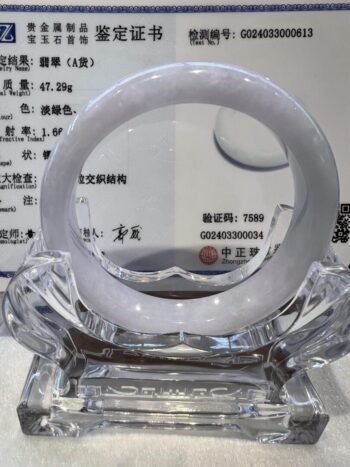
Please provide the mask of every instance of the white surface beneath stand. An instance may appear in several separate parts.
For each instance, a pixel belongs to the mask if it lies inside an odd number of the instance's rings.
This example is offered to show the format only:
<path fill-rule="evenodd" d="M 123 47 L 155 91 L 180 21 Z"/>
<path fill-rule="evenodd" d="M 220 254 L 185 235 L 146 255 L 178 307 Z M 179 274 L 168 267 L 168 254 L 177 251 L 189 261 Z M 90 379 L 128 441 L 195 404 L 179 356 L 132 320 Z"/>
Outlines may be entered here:
<path fill-rule="evenodd" d="M 22 434 L 17 417 L 16 409 L 33 354 L 24 349 L 8 336 L 0 336 L 0 467 L 19 466 L 32 467 L 81 466 L 112 467 L 123 466 L 177 466 L 181 467 L 212 466 L 266 467 L 281 466 L 285 467 L 320 466 L 342 467 L 350 465 L 350 387 L 349 356 L 325 368 L 312 372 L 311 377 L 332 418 L 318 444 L 312 446 L 264 445 L 232 438 L 222 438 L 215 436 L 203 436 L 161 431 L 148 431 L 112 428 L 79 438 L 56 438 L 30 437 Z"/>

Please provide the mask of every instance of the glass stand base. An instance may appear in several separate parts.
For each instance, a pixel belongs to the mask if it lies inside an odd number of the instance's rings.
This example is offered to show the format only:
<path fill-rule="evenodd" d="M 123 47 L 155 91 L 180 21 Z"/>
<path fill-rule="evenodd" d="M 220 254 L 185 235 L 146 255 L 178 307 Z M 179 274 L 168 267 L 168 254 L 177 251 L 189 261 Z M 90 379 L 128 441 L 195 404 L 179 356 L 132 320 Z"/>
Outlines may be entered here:
<path fill-rule="evenodd" d="M 17 411 L 23 432 L 30 435 L 63 436 L 79 436 L 95 429 L 112 425 L 134 428 L 182 429 L 186 432 L 191 431 L 217 433 L 222 435 L 243 437 L 265 443 L 280 443 L 311 444 L 317 442 L 329 419 L 317 394 L 305 371 L 299 371 L 285 381 L 279 371 L 270 364 L 262 363 L 254 365 L 234 365 L 230 367 L 201 368 L 194 363 L 187 365 L 181 364 L 163 365 L 161 361 L 132 364 L 111 363 L 88 359 L 80 375 L 67 376 L 58 365 L 36 355 L 33 360 Z"/>
<path fill-rule="evenodd" d="M 307 375 L 307 371 L 331 363 L 350 352 L 350 271 L 338 262 L 331 251 L 323 261 L 313 263 L 294 297 L 265 317 L 248 326 L 218 335 L 195 334 L 182 331 L 171 333 L 143 333 L 124 328 L 116 322 L 107 320 L 100 311 L 87 307 L 79 294 L 69 253 L 44 251 L 39 241 L 38 252 L 32 251 L 7 288 L 3 303 L 4 321 L 16 340 L 35 354 L 18 409 L 19 418 L 23 432 L 30 435 L 79 436 L 96 428 L 112 425 L 147 428 L 180 429 L 238 436 L 266 443 L 294 443 L 309 444 L 317 442 L 328 421 L 328 417 L 318 396 Z M 239 304 L 232 303 L 224 312 L 235 310 Z M 133 312 L 125 304 L 125 313 Z"/>

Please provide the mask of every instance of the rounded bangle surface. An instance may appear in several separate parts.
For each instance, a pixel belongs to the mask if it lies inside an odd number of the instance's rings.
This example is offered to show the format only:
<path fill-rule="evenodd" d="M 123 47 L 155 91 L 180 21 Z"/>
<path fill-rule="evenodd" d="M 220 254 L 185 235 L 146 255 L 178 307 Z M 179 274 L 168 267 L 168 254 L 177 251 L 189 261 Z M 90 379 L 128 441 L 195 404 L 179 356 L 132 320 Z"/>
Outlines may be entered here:
<path fill-rule="evenodd" d="M 328 142 L 316 123 L 296 100 L 269 80 L 255 73 L 229 65 L 210 63 L 177 63 L 145 71 L 119 81 L 83 108 L 75 118 L 51 154 L 43 179 L 41 193 L 41 220 L 43 236 L 48 249 L 70 252 L 78 289 L 84 304 L 106 319 L 128 330 L 145 333 L 169 333 L 182 331 L 202 335 L 224 335 L 258 321 L 275 312 L 293 296 L 303 280 L 312 262 L 323 258 L 330 243 L 338 206 L 338 180 L 335 162 Z M 289 163 L 293 174 L 295 198 L 293 217 L 285 238 L 275 255 L 256 273 L 231 289 L 209 297 L 186 300 L 176 300 L 153 297 L 134 290 L 112 277 L 85 246 L 79 232 L 75 209 L 75 193 L 77 180 L 87 157 L 102 139 L 116 128 L 137 115 L 164 106 L 182 103 L 200 103 L 229 107 L 257 119 L 271 129 L 289 150 Z"/>
<path fill-rule="evenodd" d="M 214 129 L 215 140 L 222 152 L 232 161 L 242 167 L 252 170 L 270 170 L 288 166 L 286 149 L 271 131 L 251 117 L 228 108 L 221 108 L 218 112 Z"/>

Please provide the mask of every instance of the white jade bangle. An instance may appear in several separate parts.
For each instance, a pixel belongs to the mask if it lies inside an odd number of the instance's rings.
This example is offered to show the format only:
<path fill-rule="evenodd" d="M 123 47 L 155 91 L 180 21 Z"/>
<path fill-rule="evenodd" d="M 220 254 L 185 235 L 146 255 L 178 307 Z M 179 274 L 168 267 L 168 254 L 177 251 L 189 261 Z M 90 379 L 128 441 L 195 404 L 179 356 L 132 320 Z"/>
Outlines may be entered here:
<path fill-rule="evenodd" d="M 229 65 L 210 63 L 177 63 L 143 72 L 119 81 L 80 111 L 56 146 L 49 160 L 42 184 L 41 199 L 41 219 L 43 235 L 48 249 L 70 252 L 79 293 L 86 306 L 92 309 L 106 319 L 128 330 L 146 333 L 169 333 L 182 331 L 202 335 L 225 335 L 245 326 L 252 324 L 275 312 L 291 298 L 301 284 L 312 262 L 323 258 L 329 246 L 338 206 L 338 180 L 335 162 L 328 142 L 316 123 L 290 95 L 267 79 L 255 73 Z M 262 269 L 230 290 L 204 298 L 180 300 L 158 298 L 133 290 L 110 275 L 86 248 L 79 234 L 75 210 L 76 182 L 86 159 L 99 142 L 114 129 L 137 115 L 163 106 L 182 103 L 202 103 L 228 107 L 252 116 L 270 128 L 289 149 L 290 165 L 294 177 L 295 205 L 293 217 L 285 238 L 278 251 Z"/>
<path fill-rule="evenodd" d="M 215 139 L 222 152 L 232 161 L 247 169 L 260 170 L 271 170 L 277 168 L 285 167 L 288 165 L 287 154 L 287 149 L 268 128 L 245 114 L 240 113 L 228 108 L 221 108 L 217 115 L 214 130 Z"/>

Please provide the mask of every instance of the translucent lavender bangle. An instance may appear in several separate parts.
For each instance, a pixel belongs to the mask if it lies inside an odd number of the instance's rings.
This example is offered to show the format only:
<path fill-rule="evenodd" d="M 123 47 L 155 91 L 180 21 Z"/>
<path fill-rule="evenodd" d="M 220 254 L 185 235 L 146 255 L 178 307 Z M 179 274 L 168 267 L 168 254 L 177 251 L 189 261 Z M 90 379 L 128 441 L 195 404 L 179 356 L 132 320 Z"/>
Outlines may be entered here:
<path fill-rule="evenodd" d="M 119 81 L 80 111 L 52 153 L 43 179 L 41 195 L 41 220 L 44 239 L 49 249 L 70 252 L 78 289 L 84 304 L 106 319 L 129 330 L 146 333 L 169 333 L 181 331 L 204 335 L 223 335 L 256 322 L 276 311 L 293 296 L 302 282 L 312 262 L 323 258 L 330 242 L 338 204 L 338 178 L 334 159 L 327 140 L 315 122 L 295 99 L 269 80 L 255 73 L 232 66 L 212 63 L 177 63 L 146 71 Z M 182 103 L 202 103 L 228 107 L 252 116 L 270 128 L 289 150 L 289 163 L 294 176 L 295 198 L 294 214 L 288 231 L 278 251 L 260 271 L 229 290 L 209 297 L 181 301 L 152 297 L 133 290 L 112 277 L 86 248 L 80 237 L 75 210 L 76 182 L 86 159 L 99 142 L 114 129 L 137 115 L 163 106 Z"/>

